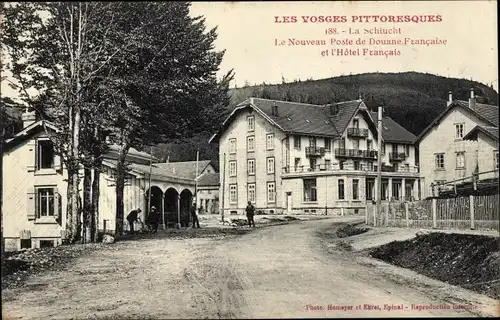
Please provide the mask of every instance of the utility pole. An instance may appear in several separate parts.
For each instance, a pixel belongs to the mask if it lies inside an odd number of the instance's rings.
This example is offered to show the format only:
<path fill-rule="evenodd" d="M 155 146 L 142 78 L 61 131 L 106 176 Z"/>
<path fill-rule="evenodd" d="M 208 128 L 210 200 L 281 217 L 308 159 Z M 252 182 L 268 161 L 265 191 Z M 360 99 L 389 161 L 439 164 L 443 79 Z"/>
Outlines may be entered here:
<path fill-rule="evenodd" d="M 378 109 L 378 142 L 377 165 L 377 186 L 376 205 L 376 209 L 375 214 L 381 215 L 381 205 L 382 185 L 381 175 L 382 157 L 382 139 L 383 125 L 382 121 L 383 111 L 383 107 L 379 106 Z M 376 217 L 374 217 L 374 227 L 375 225 Z"/>
<path fill-rule="evenodd" d="M 198 182 L 199 163 L 199 150 L 197 150 L 196 157 L 196 166 L 195 191 L 194 197 L 195 201 L 195 210 L 199 209 L 198 208 L 197 188 Z"/>
<path fill-rule="evenodd" d="M 151 207 L 151 185 L 152 167 L 152 145 L 150 148 L 150 161 L 149 176 L 149 180 L 148 197 L 148 202 L 147 213 L 149 216 L 149 214 Z M 148 218 L 146 215 L 146 219 Z"/>

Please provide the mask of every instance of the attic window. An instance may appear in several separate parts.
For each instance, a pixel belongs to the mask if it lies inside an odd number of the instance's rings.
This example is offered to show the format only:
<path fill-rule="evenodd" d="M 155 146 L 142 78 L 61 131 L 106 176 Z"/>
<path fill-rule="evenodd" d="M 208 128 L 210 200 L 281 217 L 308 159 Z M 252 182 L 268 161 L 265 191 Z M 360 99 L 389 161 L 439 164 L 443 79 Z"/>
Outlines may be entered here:
<path fill-rule="evenodd" d="M 306 119 L 305 121 L 308 123 L 310 123 L 310 120 Z"/>
<path fill-rule="evenodd" d="M 291 121 L 291 118 L 289 117 L 286 118 L 288 119 L 286 120 Z"/>
<path fill-rule="evenodd" d="M 336 105 L 330 105 L 330 115 L 337 115 L 339 111 L 339 107 Z"/>

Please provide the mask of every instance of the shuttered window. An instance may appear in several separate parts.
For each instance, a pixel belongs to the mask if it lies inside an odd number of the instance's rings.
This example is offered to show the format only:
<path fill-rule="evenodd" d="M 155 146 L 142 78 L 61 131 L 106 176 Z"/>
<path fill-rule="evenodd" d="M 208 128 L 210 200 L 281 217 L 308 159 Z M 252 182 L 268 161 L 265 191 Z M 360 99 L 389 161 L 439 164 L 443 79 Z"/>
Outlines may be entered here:
<path fill-rule="evenodd" d="M 61 196 L 59 195 L 57 187 L 42 186 L 44 187 L 36 187 L 32 189 L 27 191 L 27 216 L 28 220 L 42 219 L 47 218 L 53 218 L 59 222 L 62 214 L 61 200 Z"/>

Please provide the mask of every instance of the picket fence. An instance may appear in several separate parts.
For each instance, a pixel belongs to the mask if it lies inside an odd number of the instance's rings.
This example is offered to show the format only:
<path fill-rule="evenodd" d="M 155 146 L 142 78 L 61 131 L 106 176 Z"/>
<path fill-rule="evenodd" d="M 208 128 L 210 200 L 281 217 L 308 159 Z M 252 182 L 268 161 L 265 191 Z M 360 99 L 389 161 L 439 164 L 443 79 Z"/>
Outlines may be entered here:
<path fill-rule="evenodd" d="M 478 196 L 472 196 L 442 199 L 431 199 L 406 202 L 382 202 L 381 208 L 381 212 L 377 215 L 376 205 L 371 203 L 367 204 L 365 214 L 365 221 L 368 225 L 375 226 L 401 227 L 420 228 L 455 229 L 500 230 L 499 225 L 499 194 L 494 195 Z"/>

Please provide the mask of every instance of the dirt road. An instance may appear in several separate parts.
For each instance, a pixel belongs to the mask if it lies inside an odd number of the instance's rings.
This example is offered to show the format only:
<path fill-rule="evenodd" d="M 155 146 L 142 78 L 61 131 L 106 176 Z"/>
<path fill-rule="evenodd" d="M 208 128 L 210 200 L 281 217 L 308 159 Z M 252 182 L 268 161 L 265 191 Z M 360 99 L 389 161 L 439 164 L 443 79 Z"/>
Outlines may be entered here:
<path fill-rule="evenodd" d="M 326 228 L 331 228 L 335 218 L 261 228 L 245 235 L 229 239 L 198 238 L 181 240 L 163 239 L 148 239 L 118 243 L 79 259 L 64 272 L 49 272 L 28 281 L 25 287 L 6 290 L 2 293 L 3 319 L 42 319 L 99 318 L 124 319 L 208 318 L 334 317 L 474 316 L 465 310 L 456 310 L 441 297 L 395 282 L 382 273 L 360 262 L 353 253 L 338 251 L 329 252 L 318 232 Z M 424 307 L 430 304 L 437 308 L 451 307 L 452 309 L 412 310 L 412 305 Z M 384 310 L 384 305 L 394 307 L 392 311 Z"/>

